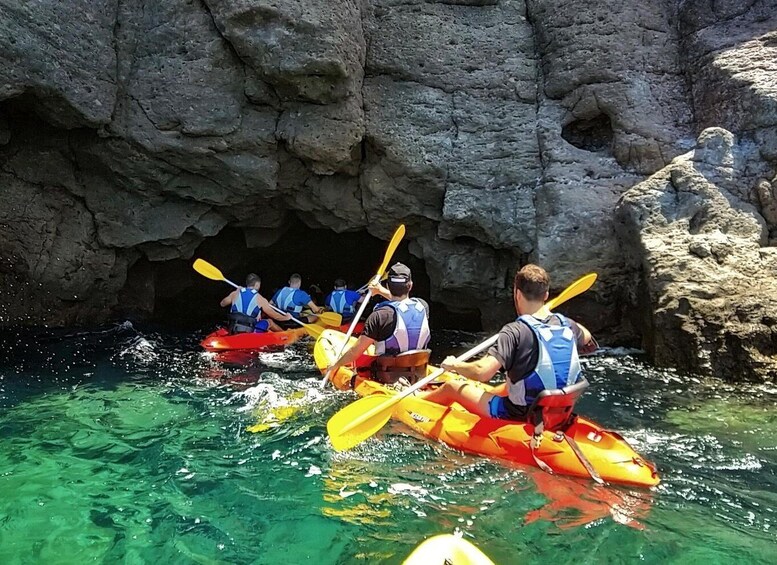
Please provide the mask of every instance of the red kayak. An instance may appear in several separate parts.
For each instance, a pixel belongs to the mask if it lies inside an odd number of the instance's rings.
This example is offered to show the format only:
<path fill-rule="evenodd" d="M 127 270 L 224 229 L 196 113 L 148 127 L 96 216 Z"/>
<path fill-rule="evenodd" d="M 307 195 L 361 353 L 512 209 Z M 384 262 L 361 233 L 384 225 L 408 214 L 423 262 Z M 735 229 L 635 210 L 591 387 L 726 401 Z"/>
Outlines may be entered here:
<path fill-rule="evenodd" d="M 214 352 L 241 350 L 260 350 L 270 348 L 283 347 L 299 338 L 300 334 L 304 335 L 305 329 L 300 328 L 277 332 L 271 332 L 230 334 L 227 329 L 221 328 L 210 334 L 201 342 L 201 347 L 207 351 Z M 360 322 L 356 325 L 353 335 L 358 335 L 363 331 L 364 323 Z M 343 333 L 347 332 L 350 323 L 341 325 L 338 329 Z"/>
<path fill-rule="evenodd" d="M 297 339 L 302 329 L 296 329 L 278 332 L 271 332 L 230 334 L 227 329 L 221 328 L 210 334 L 201 342 L 201 346 L 207 351 L 217 352 L 222 351 L 252 349 L 256 350 L 274 347 L 284 346 Z"/>
<path fill-rule="evenodd" d="M 364 327 L 364 322 L 359 321 L 356 325 L 354 331 L 352 335 L 356 336 L 360 335 L 363 331 Z M 343 333 L 347 333 L 351 322 L 340 325 L 338 331 Z M 334 329 L 336 328 L 329 327 L 326 329 Z"/>

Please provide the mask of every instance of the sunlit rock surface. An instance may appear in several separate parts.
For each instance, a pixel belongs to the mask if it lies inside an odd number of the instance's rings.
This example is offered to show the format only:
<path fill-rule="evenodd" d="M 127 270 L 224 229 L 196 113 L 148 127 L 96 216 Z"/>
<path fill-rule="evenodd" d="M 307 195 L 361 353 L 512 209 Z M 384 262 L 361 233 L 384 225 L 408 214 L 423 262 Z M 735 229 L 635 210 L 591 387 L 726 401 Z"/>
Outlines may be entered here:
<path fill-rule="evenodd" d="M 639 0 L 342 0 L 256 0 L 40 2 L 0 2 L 0 322 L 69 324 L 105 319 L 115 313 L 122 293 L 153 298 L 153 283 L 131 270 L 137 265 L 191 257 L 199 244 L 228 226 L 244 229 L 249 247 L 270 244 L 295 215 L 311 227 L 341 231 L 364 230 L 385 240 L 399 222 L 406 222 L 412 251 L 426 262 L 434 299 L 454 310 L 479 309 L 487 326 L 509 317 L 511 271 L 529 259 L 547 266 L 558 290 L 587 271 L 599 272 L 598 285 L 574 306 L 599 334 L 634 343 L 648 334 L 630 315 L 639 280 L 649 285 L 651 274 L 620 245 L 614 208 L 624 193 L 693 148 L 702 129 L 721 126 L 733 134 L 730 155 L 748 154 L 747 165 L 723 188 L 714 174 L 704 180 L 750 206 L 763 227 L 762 254 L 777 238 L 777 1 L 756 0 L 643 2 Z M 676 357 L 672 340 L 665 340 L 653 353 L 669 362 Z"/>

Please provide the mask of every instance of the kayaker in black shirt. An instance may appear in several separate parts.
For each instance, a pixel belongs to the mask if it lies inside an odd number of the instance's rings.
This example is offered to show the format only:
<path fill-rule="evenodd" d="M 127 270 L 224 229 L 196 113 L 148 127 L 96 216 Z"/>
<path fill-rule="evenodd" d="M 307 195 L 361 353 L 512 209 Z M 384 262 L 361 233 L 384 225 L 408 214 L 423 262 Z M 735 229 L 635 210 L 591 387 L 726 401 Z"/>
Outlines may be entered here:
<path fill-rule="evenodd" d="M 364 330 L 355 344 L 343 354 L 339 360 L 327 369 L 333 371 L 340 367 L 353 363 L 374 343 L 377 355 L 389 357 L 412 350 L 425 349 L 430 337 L 428 318 L 429 307 L 425 300 L 417 298 L 411 298 L 409 294 L 412 288 L 412 275 L 410 270 L 405 264 L 397 263 L 389 269 L 387 288 L 379 284 L 370 286 L 369 290 L 372 295 L 381 295 L 389 300 L 377 304 L 365 322 Z"/>
<path fill-rule="evenodd" d="M 420 394 L 422 398 L 445 405 L 457 402 L 469 411 L 482 416 L 513 420 L 525 420 L 529 407 L 538 393 L 545 389 L 558 388 L 576 383 L 581 377 L 578 350 L 596 349 L 596 342 L 585 327 L 559 314 L 552 314 L 546 318 L 538 319 L 534 315 L 540 311 L 548 297 L 549 277 L 543 268 L 531 264 L 525 266 L 516 273 L 514 283 L 514 303 L 519 319 L 505 325 L 500 331 L 497 342 L 484 357 L 473 362 L 458 362 L 451 355 L 442 363 L 442 367 L 472 380 L 487 382 L 502 368 L 506 373 L 506 382 L 491 393 L 464 382 L 447 382 L 436 390 Z"/>

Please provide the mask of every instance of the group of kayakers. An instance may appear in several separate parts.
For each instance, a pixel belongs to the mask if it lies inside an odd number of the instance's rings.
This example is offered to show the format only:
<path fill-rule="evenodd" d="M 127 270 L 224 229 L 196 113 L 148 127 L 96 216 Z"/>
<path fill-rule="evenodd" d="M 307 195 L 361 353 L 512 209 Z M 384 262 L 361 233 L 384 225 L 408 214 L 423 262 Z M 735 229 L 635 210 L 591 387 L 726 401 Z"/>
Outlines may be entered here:
<path fill-rule="evenodd" d="M 445 405 L 457 402 L 471 412 L 486 417 L 523 421 L 533 401 L 542 390 L 563 388 L 579 381 L 582 377 L 578 351 L 591 351 L 598 347 L 590 332 L 581 324 L 556 313 L 537 317 L 548 298 L 550 279 L 545 269 L 529 263 L 517 271 L 514 278 L 513 299 L 518 318 L 502 327 L 496 343 L 485 356 L 473 362 L 458 362 L 452 357 L 445 358 L 441 367 L 475 381 L 488 382 L 500 369 L 506 372 L 506 382 L 491 393 L 462 381 L 450 381 L 435 389 L 418 393 L 427 400 Z M 402 378 L 403 371 L 415 379 L 422 375 L 429 357 L 419 356 L 415 360 L 419 367 L 403 360 L 392 373 L 390 359 L 400 359 L 405 352 L 425 349 L 429 341 L 428 304 L 422 300 L 408 296 L 413 285 L 410 270 L 402 264 L 396 264 L 388 272 L 388 290 L 379 285 L 370 288 L 371 293 L 386 296 L 390 301 L 379 304 L 367 320 L 362 335 L 328 370 L 332 370 L 356 362 L 369 346 L 375 344 L 375 350 L 380 356 L 376 361 L 380 370 L 372 376 L 379 380 Z"/>
<path fill-rule="evenodd" d="M 529 263 L 518 270 L 514 277 L 513 297 L 517 319 L 502 327 L 497 340 L 484 357 L 472 362 L 458 362 L 450 356 L 441 363 L 443 368 L 475 381 L 488 382 L 500 369 L 506 373 L 506 382 L 491 393 L 462 381 L 447 382 L 437 388 L 418 393 L 427 400 L 446 405 L 457 402 L 470 411 L 482 416 L 510 420 L 525 420 L 529 406 L 543 389 L 558 389 L 575 383 L 582 379 L 578 352 L 597 349 L 596 341 L 584 326 L 559 314 L 539 315 L 548 297 L 550 279 L 545 269 Z M 401 263 L 395 263 L 387 272 L 386 286 L 378 283 L 367 286 L 368 294 L 387 299 L 377 304 L 366 320 L 360 338 L 327 369 L 333 372 L 340 367 L 356 363 L 371 345 L 378 356 L 370 369 L 372 378 L 387 383 L 412 383 L 422 376 L 428 363 L 429 323 L 429 304 L 422 299 L 409 296 L 413 286 L 411 269 Z M 259 294 L 261 281 L 256 274 L 247 276 L 245 288 L 233 292 L 222 300 L 221 306 L 230 306 L 231 331 L 279 331 L 287 327 L 292 317 L 312 323 L 325 308 L 316 305 L 309 294 L 300 289 L 302 281 L 298 274 L 291 275 L 287 286 L 277 291 L 269 302 Z M 356 305 L 367 296 L 348 289 L 344 280 L 338 279 L 325 301 L 325 306 L 345 317 L 353 316 Z"/>
<path fill-rule="evenodd" d="M 325 308 L 316 304 L 308 292 L 301 289 L 302 277 L 296 273 L 290 275 L 287 286 L 278 289 L 269 301 L 260 294 L 261 280 L 257 274 L 251 272 L 246 278 L 245 287 L 233 291 L 220 301 L 220 306 L 229 308 L 229 329 L 232 334 L 251 332 L 284 331 L 299 327 L 293 318 L 304 323 L 314 323 Z M 344 321 L 348 321 L 353 317 L 356 305 L 364 299 L 364 295 L 348 289 L 345 280 L 339 278 L 335 282 L 333 291 L 326 297 L 325 303 L 330 310 L 341 315 Z"/>

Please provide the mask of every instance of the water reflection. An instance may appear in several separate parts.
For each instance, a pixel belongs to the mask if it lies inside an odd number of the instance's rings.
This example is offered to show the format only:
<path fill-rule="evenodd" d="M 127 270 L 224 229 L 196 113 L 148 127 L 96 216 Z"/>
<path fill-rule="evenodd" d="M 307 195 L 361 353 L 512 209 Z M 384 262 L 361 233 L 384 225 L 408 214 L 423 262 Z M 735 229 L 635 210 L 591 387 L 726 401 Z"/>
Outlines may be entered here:
<path fill-rule="evenodd" d="M 651 369 L 634 356 L 593 358 L 585 361 L 593 386 L 578 406 L 578 412 L 622 433 L 637 450 L 658 464 L 664 482 L 652 491 L 597 486 L 593 482 L 548 475 L 534 468 L 516 467 L 465 454 L 412 435 L 401 424 L 393 423 L 352 451 L 336 454 L 326 441 L 326 419 L 356 397 L 329 389 L 322 391 L 305 342 L 283 351 L 255 354 L 246 365 L 225 363 L 202 354 L 196 347 L 199 337 L 123 328 L 93 336 L 83 335 L 27 345 L 19 352 L 6 350 L 0 369 L 0 489 L 0 561 L 25 560 L 171 560 L 244 562 L 278 560 L 333 563 L 380 559 L 398 563 L 424 536 L 460 529 L 498 562 L 575 562 L 575 543 L 594 549 L 602 561 L 720 562 L 735 554 L 747 562 L 771 562 L 775 545 L 774 521 L 777 502 L 777 392 L 769 387 L 741 388 Z M 478 338 L 456 333 L 449 344 L 454 349 Z"/>

